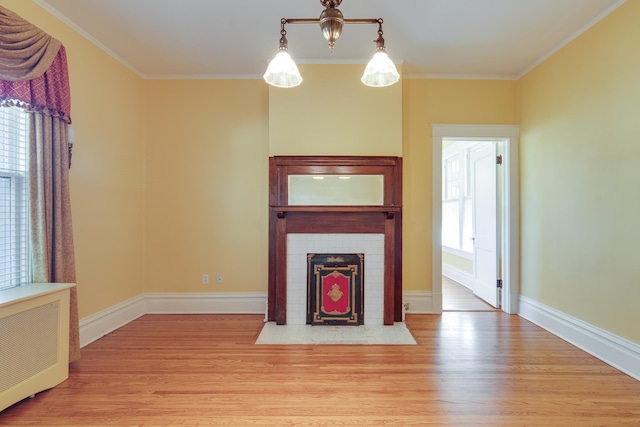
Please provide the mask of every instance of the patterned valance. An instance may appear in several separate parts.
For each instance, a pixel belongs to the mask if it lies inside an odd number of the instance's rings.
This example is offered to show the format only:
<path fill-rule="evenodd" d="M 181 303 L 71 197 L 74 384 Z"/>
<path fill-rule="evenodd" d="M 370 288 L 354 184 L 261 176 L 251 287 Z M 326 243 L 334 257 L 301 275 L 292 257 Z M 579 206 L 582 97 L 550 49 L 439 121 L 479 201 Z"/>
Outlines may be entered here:
<path fill-rule="evenodd" d="M 63 119 L 67 123 L 71 123 L 70 110 L 70 91 L 66 53 L 63 44 L 8 9 L 0 6 L 0 100 L 4 104 L 12 104 L 24 106 L 30 110 L 40 112 Z"/>

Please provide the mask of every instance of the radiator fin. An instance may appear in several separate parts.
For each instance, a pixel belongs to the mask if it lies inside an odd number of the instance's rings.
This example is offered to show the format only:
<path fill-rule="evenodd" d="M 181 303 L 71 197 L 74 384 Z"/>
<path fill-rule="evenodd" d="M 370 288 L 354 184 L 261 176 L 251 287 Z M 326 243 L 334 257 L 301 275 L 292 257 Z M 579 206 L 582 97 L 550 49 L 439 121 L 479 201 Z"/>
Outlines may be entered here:
<path fill-rule="evenodd" d="M 0 379 L 0 394 L 58 363 L 58 355 L 59 301 L 47 304 L 5 317 L 0 319 L 0 371 L 2 375 Z"/>

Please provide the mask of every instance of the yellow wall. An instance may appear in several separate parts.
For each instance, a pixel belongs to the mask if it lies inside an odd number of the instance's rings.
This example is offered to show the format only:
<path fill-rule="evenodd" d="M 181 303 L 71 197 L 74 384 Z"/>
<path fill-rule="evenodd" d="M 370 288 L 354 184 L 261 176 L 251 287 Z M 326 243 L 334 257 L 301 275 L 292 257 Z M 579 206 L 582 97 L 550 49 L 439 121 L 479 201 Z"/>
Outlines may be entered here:
<path fill-rule="evenodd" d="M 524 77 L 520 82 L 521 130 L 522 294 L 528 297 L 630 340 L 640 343 L 640 321 L 637 305 L 640 300 L 640 265 L 638 258 L 640 195 L 639 184 L 640 134 L 640 54 L 640 1 L 629 1 Z"/>
<path fill-rule="evenodd" d="M 144 291 L 142 263 L 143 259 L 143 240 L 144 184 L 143 177 L 144 137 L 142 123 L 142 79 L 74 31 L 32 2 L 23 0 L 0 0 L 1 4 L 58 39 L 65 45 L 68 59 L 72 101 L 72 120 L 77 132 L 70 178 L 79 305 L 79 317 L 83 318 L 140 294 Z"/>
<path fill-rule="evenodd" d="M 465 258 L 449 252 L 443 251 L 442 254 L 442 263 L 462 271 L 471 275 L 474 274 L 473 265 L 473 260 L 471 259 Z"/>
<path fill-rule="evenodd" d="M 270 156 L 283 155 L 359 155 L 402 156 L 402 84 L 398 83 L 389 87 L 373 88 L 366 86 L 360 81 L 365 65 L 300 65 L 303 81 L 300 86 L 288 89 L 269 87 L 269 152 Z"/>
<path fill-rule="evenodd" d="M 148 292 L 221 292 L 266 291 L 267 257 L 268 155 L 272 146 L 273 122 L 270 116 L 275 104 L 273 92 L 260 80 L 184 80 L 170 81 L 153 80 L 145 82 L 147 209 L 145 272 Z M 415 122 L 404 121 L 405 178 L 404 287 L 408 290 L 430 290 L 430 271 L 431 123 L 514 123 L 515 82 L 446 80 L 410 81 L 416 88 L 404 105 L 417 117 Z M 212 276 L 224 274 L 224 285 L 201 284 L 203 272 Z M 430 108 L 439 108 L 440 101 L 451 109 L 441 116 L 432 113 Z M 310 134 L 309 128 L 298 124 L 294 135 Z M 357 154 L 381 155 L 374 146 Z M 363 86 L 357 78 L 350 84 L 355 87 Z M 312 132 L 319 124 L 309 125 Z"/>
<path fill-rule="evenodd" d="M 268 227 L 268 90 L 262 80 L 150 80 L 145 82 L 146 175 L 147 179 L 146 206 L 146 250 L 145 261 L 146 292 L 239 292 L 254 291 L 267 292 Z M 211 275 L 209 285 L 202 284 L 203 273 Z M 222 273 L 224 284 L 216 284 L 215 276 Z"/>
<path fill-rule="evenodd" d="M 405 79 L 403 83 L 403 147 L 404 165 L 403 268 L 403 288 L 410 291 L 431 290 L 431 259 L 432 255 L 431 248 L 432 234 L 431 230 L 432 146 L 431 124 L 517 124 L 516 95 L 516 81 L 413 79 Z"/>
<path fill-rule="evenodd" d="M 515 123 L 514 81 L 403 80 L 402 84 L 384 89 L 365 89 L 359 81 L 361 66 L 301 66 L 308 92 L 270 91 L 262 80 L 183 80 L 175 81 L 143 80 L 36 5 L 20 0 L 1 0 L 3 4 L 61 40 L 68 50 L 77 141 L 71 178 L 79 294 L 81 319 L 145 292 L 221 292 L 266 291 L 267 257 L 268 156 L 275 154 L 311 154 L 295 149 L 299 135 L 312 135 L 324 123 L 336 119 L 337 137 L 354 142 L 347 151 L 314 151 L 314 154 L 402 155 L 404 159 L 404 285 L 406 290 L 430 290 L 431 188 L 431 123 Z M 315 78 L 338 72 L 344 79 L 339 93 L 329 93 Z M 299 119 L 283 122 L 282 112 L 292 108 L 315 112 L 303 127 Z M 211 285 L 202 285 L 202 273 L 209 273 Z M 216 274 L 224 274 L 224 285 L 214 284 Z"/>

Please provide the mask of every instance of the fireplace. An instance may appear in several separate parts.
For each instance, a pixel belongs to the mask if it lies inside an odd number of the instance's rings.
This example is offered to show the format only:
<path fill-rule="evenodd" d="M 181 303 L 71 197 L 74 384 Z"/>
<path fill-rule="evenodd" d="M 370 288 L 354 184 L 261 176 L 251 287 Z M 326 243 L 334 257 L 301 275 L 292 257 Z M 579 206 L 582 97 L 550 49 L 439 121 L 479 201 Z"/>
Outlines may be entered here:
<path fill-rule="evenodd" d="M 269 269 L 268 320 L 281 324 L 305 324 L 307 319 L 306 300 L 306 273 L 308 253 L 364 253 L 366 259 L 363 285 L 365 324 L 381 324 L 390 325 L 402 319 L 402 159 L 395 157 L 290 157 L 270 157 Z M 383 195 L 379 204 L 373 205 L 315 205 L 289 204 L 289 175 L 306 175 L 332 176 L 377 175 L 382 176 Z M 345 240 L 336 247 L 323 247 L 338 234 Z M 379 246 L 369 255 L 367 246 L 373 242 Z M 369 274 L 370 265 L 379 275 L 378 279 Z M 292 259 L 302 258 L 301 262 L 292 263 Z M 344 242 L 355 241 L 354 245 Z"/>

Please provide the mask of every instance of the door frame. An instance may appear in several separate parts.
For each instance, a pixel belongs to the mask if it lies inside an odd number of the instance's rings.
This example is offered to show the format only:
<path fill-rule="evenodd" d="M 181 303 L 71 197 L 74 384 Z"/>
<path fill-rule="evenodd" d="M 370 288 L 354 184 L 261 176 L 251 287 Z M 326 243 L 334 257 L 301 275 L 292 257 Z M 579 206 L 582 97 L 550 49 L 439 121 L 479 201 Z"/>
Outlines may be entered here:
<path fill-rule="evenodd" d="M 432 299 L 432 312 L 436 314 L 442 313 L 442 251 L 441 238 L 442 216 L 442 140 L 447 139 L 494 140 L 500 144 L 503 161 L 499 171 L 502 184 L 501 188 L 502 194 L 500 207 L 502 220 L 500 225 L 501 235 L 502 259 L 500 273 L 503 283 L 501 309 L 508 314 L 518 314 L 519 288 L 519 172 L 518 168 L 519 142 L 519 125 L 450 125 L 432 124 Z"/>

